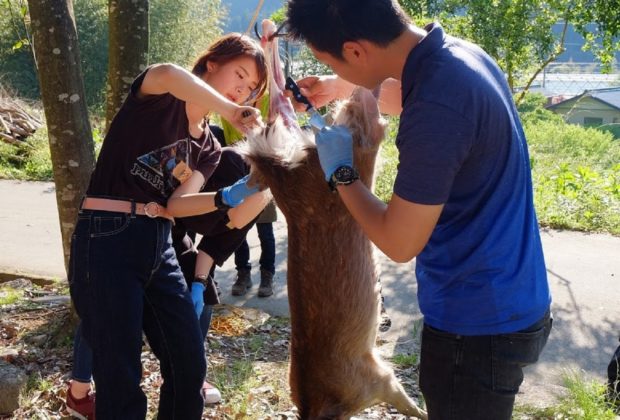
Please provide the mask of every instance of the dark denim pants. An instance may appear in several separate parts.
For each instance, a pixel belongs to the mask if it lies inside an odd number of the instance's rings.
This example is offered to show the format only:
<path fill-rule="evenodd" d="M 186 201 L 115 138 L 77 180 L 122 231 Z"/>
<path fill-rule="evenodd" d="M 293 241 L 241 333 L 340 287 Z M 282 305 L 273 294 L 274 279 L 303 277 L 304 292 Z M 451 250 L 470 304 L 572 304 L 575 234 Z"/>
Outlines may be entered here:
<path fill-rule="evenodd" d="M 171 241 L 171 223 L 167 220 L 117 213 L 82 210 L 79 215 L 72 241 L 69 277 L 71 296 L 82 322 L 82 334 L 93 349 L 93 372 L 97 393 L 96 416 L 102 419 L 144 419 L 146 415 L 146 398 L 139 385 L 142 376 L 141 357 L 143 330 L 153 351 L 160 361 L 163 382 L 161 386 L 158 419 L 201 419 L 204 401 L 200 392 L 207 368 L 199 324 L 193 308 L 187 285 L 180 270 Z"/>
<path fill-rule="evenodd" d="M 523 330 L 508 334 L 477 336 L 462 336 L 435 329 L 427 325 L 423 327 L 420 372 L 420 387 L 424 397 L 430 420 L 465 420 L 470 419 L 507 420 L 511 418 L 515 397 L 523 380 L 523 367 L 535 363 L 547 341 L 552 325 L 552 320 L 548 311 L 538 322 Z"/>
<path fill-rule="evenodd" d="M 257 231 L 260 243 L 261 253 L 259 261 L 260 268 L 272 273 L 275 273 L 275 238 L 272 223 L 256 223 Z M 235 261 L 236 269 L 251 269 L 250 258 L 250 252 L 247 240 L 244 239 L 235 252 Z"/>
<path fill-rule="evenodd" d="M 79 382 L 88 383 L 92 380 L 92 351 L 87 341 L 82 337 L 82 326 L 81 321 L 75 332 L 73 347 L 73 365 L 71 378 Z"/>

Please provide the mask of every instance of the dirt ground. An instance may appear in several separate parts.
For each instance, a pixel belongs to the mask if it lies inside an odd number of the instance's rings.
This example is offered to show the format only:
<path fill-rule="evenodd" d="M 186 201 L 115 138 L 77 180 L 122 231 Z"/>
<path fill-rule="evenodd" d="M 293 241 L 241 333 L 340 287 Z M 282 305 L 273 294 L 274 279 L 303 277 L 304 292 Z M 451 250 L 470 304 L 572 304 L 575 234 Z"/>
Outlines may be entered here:
<path fill-rule="evenodd" d="M 216 309 L 207 343 L 208 361 L 208 379 L 222 391 L 223 399 L 221 403 L 205 407 L 203 419 L 295 419 L 296 410 L 290 399 L 287 378 L 290 326 L 287 318 L 272 317 L 259 310 L 220 305 Z M 65 285 L 52 284 L 39 287 L 22 278 L 0 285 L 0 358 L 21 368 L 29 377 L 27 388 L 22 397 L 19 409 L 10 416 L 0 416 L 1 419 L 70 419 L 64 403 L 72 362 L 72 325 L 69 302 Z M 156 416 L 159 387 L 162 381 L 157 361 L 145 343 L 142 354 L 143 370 L 142 387 L 148 398 L 148 419 Z M 419 395 L 416 368 L 412 366 L 394 366 L 398 377 L 409 394 L 415 398 Z M 407 418 L 386 405 L 377 405 L 358 414 L 355 419 L 402 419 Z"/>

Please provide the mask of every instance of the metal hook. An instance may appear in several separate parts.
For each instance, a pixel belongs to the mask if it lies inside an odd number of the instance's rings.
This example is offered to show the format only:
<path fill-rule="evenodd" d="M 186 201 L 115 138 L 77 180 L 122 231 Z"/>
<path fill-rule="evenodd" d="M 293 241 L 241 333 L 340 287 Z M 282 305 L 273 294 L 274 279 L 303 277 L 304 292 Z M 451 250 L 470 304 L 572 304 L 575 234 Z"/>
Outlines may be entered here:
<path fill-rule="evenodd" d="M 267 38 L 267 41 L 270 42 L 275 38 L 278 37 L 283 37 L 287 35 L 286 33 L 281 33 L 282 29 L 286 26 L 286 21 L 284 21 L 284 22 L 280 24 L 272 35 Z M 258 24 L 257 21 L 254 25 L 254 31 L 258 39 L 262 39 L 262 35 L 259 34 L 258 29 Z"/>

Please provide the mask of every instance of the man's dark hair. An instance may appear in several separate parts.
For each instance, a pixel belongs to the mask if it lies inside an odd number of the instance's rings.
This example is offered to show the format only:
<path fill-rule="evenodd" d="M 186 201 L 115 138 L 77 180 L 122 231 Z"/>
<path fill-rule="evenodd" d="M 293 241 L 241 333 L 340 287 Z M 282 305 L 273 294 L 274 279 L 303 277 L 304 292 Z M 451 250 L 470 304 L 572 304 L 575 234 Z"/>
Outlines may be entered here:
<path fill-rule="evenodd" d="M 386 46 L 405 31 L 410 22 L 409 18 L 401 8 L 396 0 L 289 0 L 287 15 L 287 29 L 292 38 L 305 41 L 317 50 L 329 53 L 338 58 L 342 58 L 342 47 L 344 42 L 351 41 L 366 40 L 382 46 Z"/>

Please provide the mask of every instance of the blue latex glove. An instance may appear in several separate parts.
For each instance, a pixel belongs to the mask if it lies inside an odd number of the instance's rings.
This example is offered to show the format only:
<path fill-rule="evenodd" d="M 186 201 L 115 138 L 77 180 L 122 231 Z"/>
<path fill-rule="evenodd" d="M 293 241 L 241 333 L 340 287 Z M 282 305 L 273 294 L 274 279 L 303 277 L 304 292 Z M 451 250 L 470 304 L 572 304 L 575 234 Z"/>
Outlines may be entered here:
<path fill-rule="evenodd" d="M 206 287 L 200 282 L 192 282 L 191 289 L 191 297 L 198 319 L 200 319 L 204 306 L 204 300 L 203 293 Z"/>
<path fill-rule="evenodd" d="M 227 187 L 222 188 L 222 200 L 225 204 L 230 206 L 235 207 L 239 205 L 243 202 L 245 198 L 259 191 L 258 185 L 251 188 L 247 187 L 247 182 L 249 178 L 249 175 L 246 176 L 240 179 L 232 185 Z"/>
<path fill-rule="evenodd" d="M 325 175 L 325 178 L 328 182 L 333 173 L 341 166 L 353 166 L 353 155 L 352 138 L 351 134 L 347 128 L 343 126 L 327 126 L 320 130 L 315 136 L 316 145 L 321 166 Z"/>

